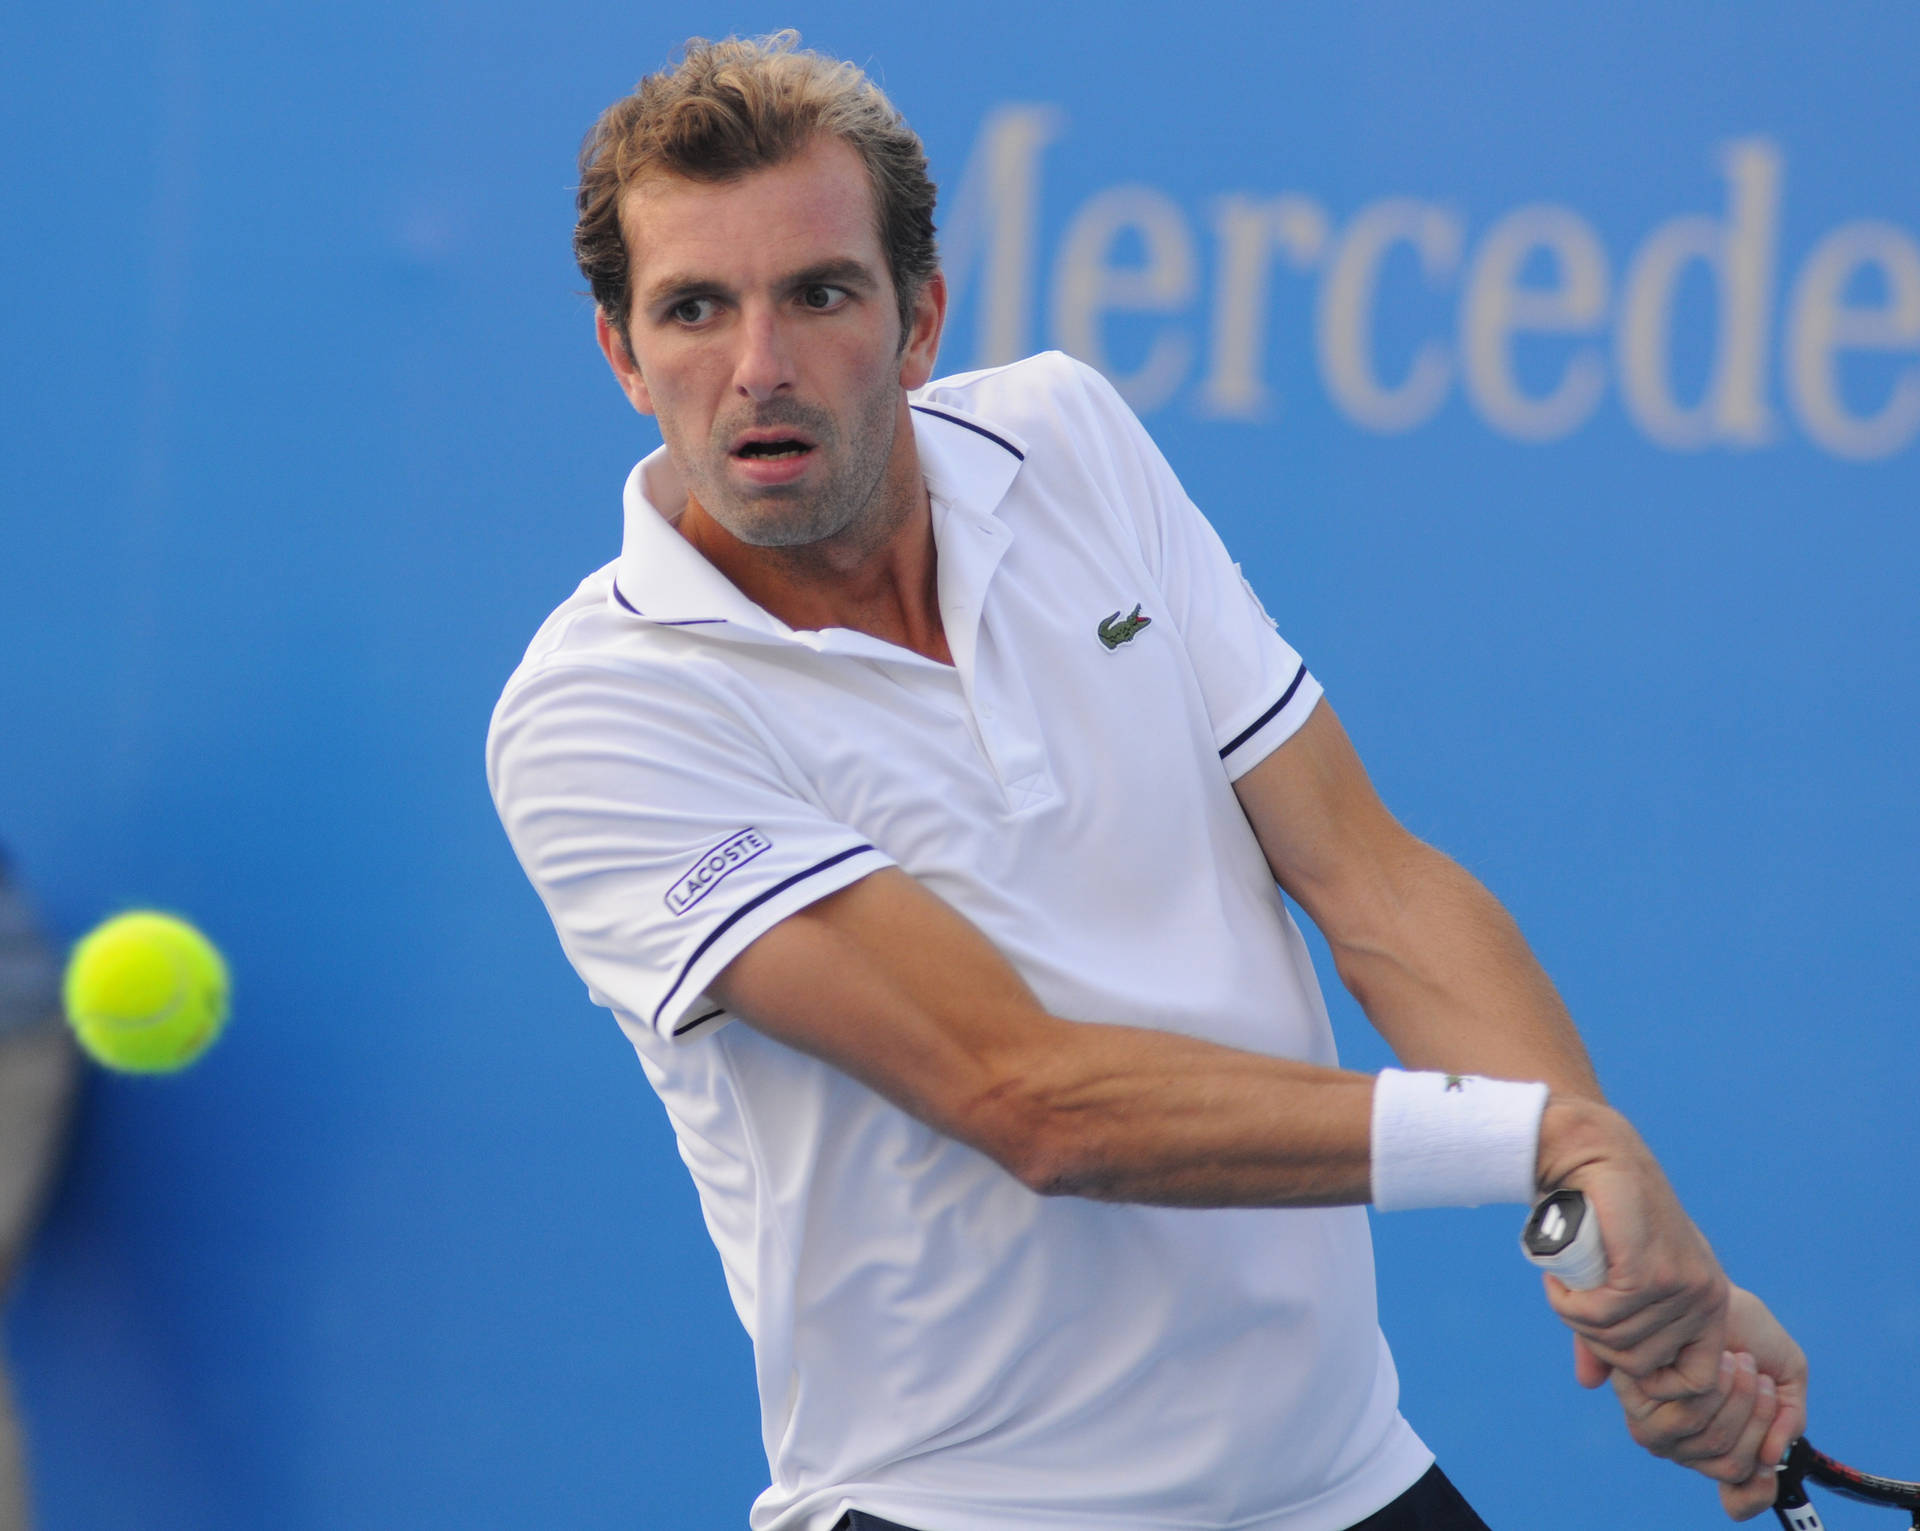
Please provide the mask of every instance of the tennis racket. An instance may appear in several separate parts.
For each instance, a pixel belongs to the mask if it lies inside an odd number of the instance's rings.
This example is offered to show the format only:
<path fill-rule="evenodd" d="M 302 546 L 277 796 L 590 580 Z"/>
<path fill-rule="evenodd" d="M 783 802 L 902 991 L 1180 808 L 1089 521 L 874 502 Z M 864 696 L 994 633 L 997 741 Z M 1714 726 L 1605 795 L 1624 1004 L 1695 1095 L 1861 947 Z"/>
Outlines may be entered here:
<path fill-rule="evenodd" d="M 1780 1468 L 1774 1510 L 1785 1531 L 1824 1531 L 1823 1524 L 1805 1490 L 1809 1480 L 1844 1497 L 1868 1504 L 1905 1509 L 1911 1514 L 1913 1527 L 1920 1531 L 1920 1483 L 1887 1478 L 1858 1471 L 1818 1451 L 1803 1437 L 1793 1442 Z M 1561 1189 L 1537 1202 L 1521 1234 L 1521 1245 L 1528 1259 L 1577 1291 L 1598 1287 L 1606 1277 L 1606 1257 L 1596 1218 L 1592 1215 L 1582 1192 Z"/>

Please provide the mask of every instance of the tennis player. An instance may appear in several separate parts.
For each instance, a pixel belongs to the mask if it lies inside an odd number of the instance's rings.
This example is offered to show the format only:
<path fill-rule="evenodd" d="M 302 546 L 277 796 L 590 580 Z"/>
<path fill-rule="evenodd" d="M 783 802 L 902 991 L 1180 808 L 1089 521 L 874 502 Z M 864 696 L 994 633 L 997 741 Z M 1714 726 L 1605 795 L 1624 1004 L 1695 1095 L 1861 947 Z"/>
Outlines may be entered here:
<path fill-rule="evenodd" d="M 59 1175 L 80 1078 L 78 1054 L 60 1008 L 58 961 L 4 852 L 0 847 L 0 1307 L 4 1302 Z M 0 1531 L 28 1531 L 30 1501 L 25 1443 L 13 1409 L 4 1347 L 0 1345 Z"/>
<path fill-rule="evenodd" d="M 575 250 L 594 291 L 599 345 L 626 395 L 665 439 L 626 483 L 624 547 L 543 625 L 495 710 L 488 773 L 502 821 L 578 972 L 625 1029 L 670 1114 L 754 1351 L 771 1483 L 751 1512 L 756 1531 L 905 1526 L 920 1531 L 1390 1531 L 1481 1526 L 1398 1410 L 1395 1368 L 1378 1328 L 1364 1209 L 1528 1201 L 1547 1188 L 1580 1188 L 1600 1216 L 1612 1262 L 1602 1289 L 1547 1293 L 1574 1333 L 1581 1381 L 1616 1380 L 1635 1438 L 1714 1477 L 1736 1517 L 1765 1508 L 1775 1460 L 1803 1419 L 1804 1362 L 1761 1304 L 1730 1284 L 1632 1128 L 1606 1105 L 1567 1012 L 1506 913 L 1464 870 L 1406 833 L 1379 802 L 1336 717 L 1142 427 L 1099 375 L 1058 354 L 932 382 L 945 308 L 922 145 L 871 82 L 780 37 L 702 44 L 605 112 L 584 145 Z M 1317 983 L 1282 887 L 1325 932 L 1343 980 L 1406 1066 L 1375 1078 L 1339 1069 Z"/>

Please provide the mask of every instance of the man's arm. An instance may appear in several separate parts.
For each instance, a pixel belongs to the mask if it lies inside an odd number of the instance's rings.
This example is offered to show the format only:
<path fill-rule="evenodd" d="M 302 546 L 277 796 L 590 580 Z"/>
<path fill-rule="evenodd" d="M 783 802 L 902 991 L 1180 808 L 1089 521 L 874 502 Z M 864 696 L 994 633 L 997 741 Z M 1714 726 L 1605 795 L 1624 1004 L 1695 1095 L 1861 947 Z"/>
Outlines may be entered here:
<path fill-rule="evenodd" d="M 1590 1060 L 1560 997 L 1505 909 L 1461 866 L 1405 830 L 1382 804 L 1332 708 L 1323 700 L 1293 738 L 1240 778 L 1234 787 L 1277 881 L 1308 913 L 1328 941 L 1341 979 L 1406 1067 L 1547 1082 L 1556 1097 L 1604 1100 Z"/>
<path fill-rule="evenodd" d="M 1192 1206 L 1320 1205 L 1369 1200 L 1372 1078 L 1229 1048 L 1175 1033 L 1052 1016 L 975 927 L 903 873 L 887 869 L 819 901 L 760 936 L 710 986 L 716 1000 L 760 1030 L 840 1068 L 939 1130 L 978 1148 L 1040 1193 Z M 1593 1197 L 1622 1285 L 1560 1299 L 1586 1305 L 1572 1321 L 1604 1363 L 1626 1370 L 1655 1395 L 1696 1395 L 1715 1383 L 1726 1281 L 1630 1126 L 1596 1100 L 1592 1071 L 1561 1006 L 1503 910 L 1468 877 L 1406 834 L 1381 807 L 1330 709 L 1322 705 L 1296 736 L 1243 779 L 1243 799 L 1277 877 L 1323 926 L 1348 977 L 1404 1059 L 1413 1065 L 1545 1080 L 1560 1092 L 1542 1124 L 1540 1183 L 1576 1185 Z"/>
<path fill-rule="evenodd" d="M 1372 1079 L 1152 1030 L 1050 1015 L 980 932 L 903 872 L 880 871 L 784 920 L 755 941 L 710 985 L 715 998 L 754 1027 L 842 1069 L 934 1127 L 981 1150 L 1039 1193 L 1194 1206 L 1282 1206 L 1364 1202 L 1369 1198 Z M 1718 1419 L 1725 1390 L 1720 1372 L 1729 1284 L 1630 1125 L 1604 1105 L 1566 1012 L 1503 909 L 1465 873 L 1405 833 L 1381 807 L 1331 710 L 1322 705 L 1296 736 L 1241 780 L 1242 799 L 1276 876 L 1323 926 L 1345 977 L 1406 1062 L 1419 1066 L 1546 1080 L 1557 1092 L 1543 1119 L 1538 1181 L 1587 1191 L 1615 1258 L 1608 1286 L 1587 1294 L 1548 1284 L 1555 1306 L 1603 1363 L 1628 1375 L 1648 1400 L 1712 1397 Z"/>
<path fill-rule="evenodd" d="M 1729 1287 L 1710 1250 L 1681 1210 L 1656 1163 L 1624 1120 L 1605 1106 L 1588 1057 L 1563 1004 L 1505 909 L 1462 868 L 1406 831 L 1382 805 L 1333 710 L 1323 701 L 1292 739 L 1239 779 L 1235 788 L 1278 883 L 1300 903 L 1328 940 L 1341 978 L 1404 1063 L 1414 1067 L 1546 1081 L 1554 1092 L 1542 1122 L 1538 1178 L 1541 1187 L 1571 1186 L 1588 1192 L 1614 1260 L 1609 1285 L 1595 1293 L 1566 1294 L 1555 1305 L 1605 1364 L 1625 1370 L 1658 1397 L 1707 1393 L 1717 1381 Z"/>
<path fill-rule="evenodd" d="M 970 923 L 904 873 L 888 868 L 817 902 L 763 934 L 726 968 L 710 992 L 749 1024 L 854 1076 L 925 1122 L 989 1155 L 1036 1192 L 1195 1207 L 1321 1205 L 1366 1202 L 1372 1081 L 1368 1076 L 1246 1052 L 1174 1033 L 1058 1017 L 1046 1011 L 1003 957 Z"/>
<path fill-rule="evenodd" d="M 1597 1079 L 1564 1005 L 1504 908 L 1465 870 L 1403 829 L 1380 802 L 1333 711 L 1323 702 L 1292 740 L 1238 780 L 1236 789 L 1277 880 L 1306 910 L 1327 938 L 1342 979 L 1403 1062 L 1411 1066 L 1547 1081 L 1554 1092 L 1542 1124 L 1539 1178 L 1542 1189 L 1570 1184 L 1589 1193 L 1615 1261 L 1607 1288 L 1578 1294 L 1549 1279 L 1549 1300 L 1576 1332 L 1576 1374 L 1590 1387 L 1612 1374 L 1636 1441 L 1719 1480 L 1728 1512 L 1744 1519 L 1771 1503 L 1771 1464 L 1805 1422 L 1805 1357 L 1756 1298 L 1730 1287 L 1707 1246 L 1685 1217 L 1653 1158 L 1621 1117 L 1604 1108 Z"/>

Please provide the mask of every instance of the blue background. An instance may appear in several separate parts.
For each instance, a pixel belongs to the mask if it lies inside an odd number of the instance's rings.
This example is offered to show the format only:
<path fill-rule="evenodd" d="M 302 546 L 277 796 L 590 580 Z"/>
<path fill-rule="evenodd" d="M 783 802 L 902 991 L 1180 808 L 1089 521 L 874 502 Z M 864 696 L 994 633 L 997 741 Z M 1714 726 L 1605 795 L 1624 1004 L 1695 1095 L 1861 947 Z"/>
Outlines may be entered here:
<path fill-rule="evenodd" d="M 187 910 L 227 949 L 238 980 L 232 1031 L 196 1070 L 173 1080 L 92 1079 L 68 1175 L 6 1318 L 46 1529 L 738 1526 L 764 1479 L 748 1353 L 663 1118 L 615 1026 L 586 1002 L 491 813 L 479 756 L 490 704 L 541 617 L 618 547 L 621 478 L 654 440 L 606 377 L 568 250 L 574 146 L 595 113 L 688 36 L 798 25 L 810 43 L 869 65 L 923 134 L 942 185 L 957 189 L 996 109 L 1048 106 L 1056 128 L 1038 163 L 1030 342 L 1052 343 L 1056 252 L 1090 197 L 1139 183 L 1175 206 L 1199 254 L 1191 294 L 1175 312 L 1105 320 L 1110 363 L 1130 369 L 1168 326 L 1192 340 L 1193 368 L 1145 417 L 1339 707 L 1390 804 L 1510 904 L 1580 1018 L 1614 1100 L 1638 1122 L 1735 1277 L 1767 1297 L 1812 1355 L 1815 1439 L 1864 1464 L 1920 1477 L 1910 1381 L 1920 1361 L 1912 1031 L 1920 446 L 1850 459 L 1806 429 L 1785 391 L 1788 293 L 1813 248 L 1840 224 L 1872 218 L 1920 238 L 1920 10 L 1909 3 L 1435 7 L 1318 4 L 622 7 L 104 0 L 16 13 L 3 66 L 7 499 L 0 514 L 0 830 L 63 938 L 130 902 Z M 1287 192 L 1324 207 L 1332 240 L 1383 197 L 1430 201 L 1464 232 L 1463 265 L 1429 284 L 1405 247 L 1380 266 L 1371 362 L 1391 383 L 1424 341 L 1450 348 L 1477 239 L 1506 212 L 1544 200 L 1574 210 L 1607 253 L 1606 393 L 1578 430 L 1536 444 L 1496 429 L 1459 384 L 1414 427 L 1384 432 L 1351 418 L 1315 361 L 1317 268 L 1275 266 L 1262 366 L 1279 403 L 1260 420 L 1210 418 L 1202 401 L 1218 197 Z M 1494 1525 L 1587 1528 L 1715 1523 L 1711 1489 L 1633 1448 L 1609 1399 L 1572 1386 L 1565 1341 L 1513 1251 L 1513 1209 L 1377 1218 L 1383 1310 L 1411 1418 Z M 1764 139 L 1782 166 L 1763 393 L 1775 427 L 1764 445 L 1661 446 L 1623 409 L 1610 342 L 1631 257 L 1670 218 L 1727 215 L 1721 144 Z M 1683 402 L 1709 386 L 1714 279 L 1698 264 L 1679 282 L 1668 359 Z M 1846 407 L 1870 415 L 1920 363 L 1914 347 L 1843 363 Z M 1516 349 L 1522 384 L 1544 393 L 1579 341 L 1528 337 Z M 976 364 L 979 279 L 950 324 L 946 369 Z M 1333 995 L 1348 1062 L 1387 1061 L 1349 1002 Z M 1884 305 L 1891 289 L 1860 272 L 1847 301 Z M 1123 235 L 1112 265 L 1152 258 Z M 1842 1505 L 1832 1525 L 1888 1523 Z"/>

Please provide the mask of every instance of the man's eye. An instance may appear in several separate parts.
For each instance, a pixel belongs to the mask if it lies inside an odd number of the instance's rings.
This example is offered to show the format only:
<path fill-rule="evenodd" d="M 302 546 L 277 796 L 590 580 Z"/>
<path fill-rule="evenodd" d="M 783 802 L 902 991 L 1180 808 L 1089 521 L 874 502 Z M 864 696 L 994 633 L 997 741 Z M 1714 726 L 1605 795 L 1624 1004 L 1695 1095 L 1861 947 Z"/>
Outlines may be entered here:
<path fill-rule="evenodd" d="M 678 322 L 692 324 L 703 322 L 712 316 L 715 301 L 709 298 L 689 298 L 681 301 L 672 306 L 669 311 L 669 317 Z"/>
<path fill-rule="evenodd" d="M 802 290 L 802 300 L 805 306 L 818 310 L 825 310 L 835 307 L 847 297 L 846 289 L 826 284 L 811 284 Z"/>

